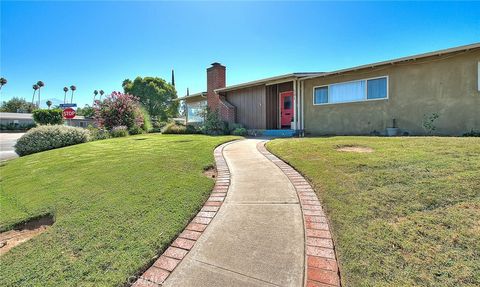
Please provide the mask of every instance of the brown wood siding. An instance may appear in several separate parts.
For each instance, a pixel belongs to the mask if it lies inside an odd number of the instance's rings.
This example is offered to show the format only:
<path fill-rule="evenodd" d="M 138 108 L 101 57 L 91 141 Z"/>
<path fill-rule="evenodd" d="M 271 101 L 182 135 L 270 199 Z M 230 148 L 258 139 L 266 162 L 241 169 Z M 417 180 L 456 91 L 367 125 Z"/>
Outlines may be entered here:
<path fill-rule="evenodd" d="M 269 129 L 278 129 L 279 124 L 279 104 L 278 89 L 278 85 L 270 85 L 266 87 L 266 128 Z"/>
<path fill-rule="evenodd" d="M 288 82 L 284 83 L 278 84 L 278 92 L 280 93 L 288 91 L 293 91 L 293 82 Z"/>
<path fill-rule="evenodd" d="M 236 122 L 241 124 L 250 129 L 266 129 L 266 98 L 265 94 L 266 90 L 264 84 L 259 86 L 251 87 L 227 92 L 226 100 L 236 107 Z"/>
<path fill-rule="evenodd" d="M 266 86 L 266 129 L 279 129 L 279 93 L 287 91 L 293 91 L 293 81 L 284 83 Z"/>

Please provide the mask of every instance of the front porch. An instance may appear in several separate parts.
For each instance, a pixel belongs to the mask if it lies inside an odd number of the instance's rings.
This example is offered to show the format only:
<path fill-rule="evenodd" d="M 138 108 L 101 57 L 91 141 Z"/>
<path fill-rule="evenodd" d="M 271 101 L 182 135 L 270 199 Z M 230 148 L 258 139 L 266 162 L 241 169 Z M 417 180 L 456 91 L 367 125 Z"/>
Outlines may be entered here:
<path fill-rule="evenodd" d="M 300 94 L 301 89 L 299 81 L 295 79 L 286 82 L 276 83 L 267 83 L 265 87 L 265 102 L 266 130 L 274 136 L 291 134 L 291 136 L 301 134 L 302 127 L 301 118 L 301 106 L 303 103 Z"/>

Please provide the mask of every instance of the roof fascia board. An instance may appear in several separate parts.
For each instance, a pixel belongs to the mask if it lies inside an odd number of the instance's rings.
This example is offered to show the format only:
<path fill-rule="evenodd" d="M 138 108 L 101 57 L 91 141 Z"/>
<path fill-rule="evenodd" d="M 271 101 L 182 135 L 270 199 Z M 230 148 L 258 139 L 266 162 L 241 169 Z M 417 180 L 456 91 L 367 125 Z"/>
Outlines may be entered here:
<path fill-rule="evenodd" d="M 324 77 L 337 74 L 370 68 L 373 68 L 385 65 L 389 65 L 389 64 L 393 65 L 397 63 L 417 60 L 423 58 L 434 56 L 439 56 L 451 53 L 466 51 L 478 48 L 480 48 L 480 42 L 469 45 L 458 47 L 442 50 L 410 56 L 395 59 L 386 61 L 378 62 L 370 64 L 363 65 L 350 68 L 342 69 L 317 75 L 305 77 L 300 79 L 301 81 L 316 78 Z"/>

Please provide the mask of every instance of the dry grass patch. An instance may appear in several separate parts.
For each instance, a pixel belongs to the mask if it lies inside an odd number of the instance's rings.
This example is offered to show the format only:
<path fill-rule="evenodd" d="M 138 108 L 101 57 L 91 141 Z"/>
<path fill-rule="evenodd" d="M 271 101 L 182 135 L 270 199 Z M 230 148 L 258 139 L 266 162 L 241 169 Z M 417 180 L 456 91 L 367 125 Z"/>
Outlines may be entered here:
<path fill-rule="evenodd" d="M 364 146 L 347 145 L 345 146 L 340 146 L 336 148 L 337 151 L 344 152 L 348 152 L 365 153 L 370 153 L 374 151 L 372 148 Z"/>

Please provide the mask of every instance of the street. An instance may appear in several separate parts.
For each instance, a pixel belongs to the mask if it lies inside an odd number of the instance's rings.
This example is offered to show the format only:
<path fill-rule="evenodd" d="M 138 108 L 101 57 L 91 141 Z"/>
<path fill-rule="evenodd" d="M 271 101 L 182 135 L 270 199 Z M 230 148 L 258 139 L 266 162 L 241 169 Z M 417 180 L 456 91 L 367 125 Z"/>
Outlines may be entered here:
<path fill-rule="evenodd" d="M 18 157 L 14 150 L 14 146 L 16 142 L 24 133 L 0 133 L 0 161 L 2 160 L 6 160 Z"/>

